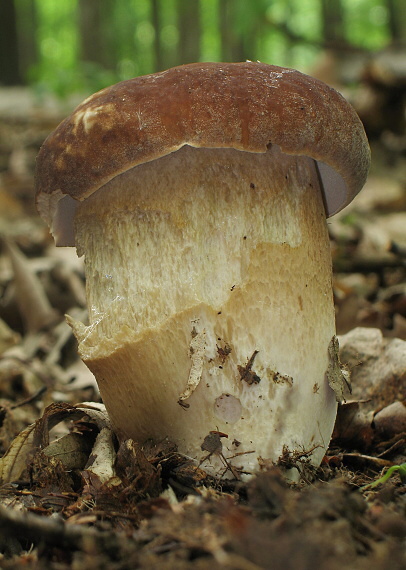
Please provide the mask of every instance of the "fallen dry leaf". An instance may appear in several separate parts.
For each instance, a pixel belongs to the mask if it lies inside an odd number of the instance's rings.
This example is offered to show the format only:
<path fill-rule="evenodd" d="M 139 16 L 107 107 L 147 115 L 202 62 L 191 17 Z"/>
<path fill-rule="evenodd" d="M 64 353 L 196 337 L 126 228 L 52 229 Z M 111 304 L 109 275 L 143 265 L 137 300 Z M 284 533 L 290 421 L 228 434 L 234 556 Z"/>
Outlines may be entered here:
<path fill-rule="evenodd" d="M 6 453 L 0 460 L 0 481 L 2 485 L 19 479 L 27 468 L 30 457 L 37 450 L 42 450 L 46 456 L 59 459 L 68 469 L 85 468 L 94 440 L 90 446 L 85 436 L 74 433 L 70 433 L 51 443 L 49 441 L 51 429 L 64 420 L 82 420 L 86 417 L 88 422 L 93 423 L 99 431 L 104 429 L 111 430 L 109 419 L 103 405 L 95 403 L 86 403 L 73 406 L 66 404 L 52 404 L 45 409 L 43 416 L 25 429 L 14 439 Z"/>
<path fill-rule="evenodd" d="M 0 483 L 3 484 L 8 483 L 20 479 L 27 466 L 28 455 L 33 451 L 34 445 L 34 437 L 36 426 L 35 422 L 29 426 L 16 437 L 7 451 L 0 460 Z"/>

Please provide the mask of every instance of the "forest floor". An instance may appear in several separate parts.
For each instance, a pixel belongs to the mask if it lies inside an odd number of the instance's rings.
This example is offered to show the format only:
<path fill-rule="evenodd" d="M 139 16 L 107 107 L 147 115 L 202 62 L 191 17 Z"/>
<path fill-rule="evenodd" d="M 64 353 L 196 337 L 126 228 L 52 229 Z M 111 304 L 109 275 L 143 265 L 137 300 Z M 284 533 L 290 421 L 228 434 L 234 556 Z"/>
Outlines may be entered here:
<path fill-rule="evenodd" d="M 73 249 L 54 247 L 47 229 L 34 210 L 33 177 L 35 156 L 45 136 L 55 127 L 65 112 L 52 102 L 38 105 L 24 91 L 0 93 L 0 456 L 0 569 L 160 569 L 317 570 L 399 570 L 406 567 L 406 191 L 406 152 L 391 152 L 380 140 L 373 141 L 373 167 L 366 187 L 347 210 L 329 221 L 334 271 L 334 289 L 342 362 L 351 372 L 353 390 L 339 410 L 331 444 L 319 469 L 310 466 L 306 450 L 281 456 L 278 466 L 269 466 L 246 483 L 238 479 L 214 478 L 179 453 L 170 441 L 141 444 L 131 441 L 116 443 L 92 376 L 78 358 L 75 341 L 63 316 L 66 312 L 81 319 L 85 313 L 84 270 Z M 298 472 L 298 482 L 289 484 L 282 474 L 287 466 Z"/>

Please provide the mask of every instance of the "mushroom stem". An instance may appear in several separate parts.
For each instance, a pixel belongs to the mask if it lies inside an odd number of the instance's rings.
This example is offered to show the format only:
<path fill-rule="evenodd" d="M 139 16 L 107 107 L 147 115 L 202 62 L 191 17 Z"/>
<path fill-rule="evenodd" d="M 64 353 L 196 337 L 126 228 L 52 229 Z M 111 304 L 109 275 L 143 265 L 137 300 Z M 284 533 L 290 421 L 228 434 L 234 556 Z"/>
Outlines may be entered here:
<path fill-rule="evenodd" d="M 78 340 L 81 357 L 96 376 L 105 405 L 118 435 L 139 440 L 169 438 L 177 443 L 180 451 L 199 461 L 208 455 L 200 447 L 211 430 L 229 435 L 221 440 L 225 463 L 213 454 L 203 466 L 218 472 L 225 464 L 249 474 L 258 469 L 258 458 L 277 460 L 283 449 L 313 451 L 312 462 L 319 463 L 329 442 L 336 414 L 335 396 L 327 381 L 328 347 L 335 330 L 331 280 L 331 261 L 322 194 L 314 161 L 308 157 L 286 155 L 275 144 L 265 153 L 252 153 L 228 149 L 197 149 L 187 146 L 169 155 L 135 167 L 110 181 L 78 206 L 75 223 L 76 242 L 79 255 L 85 255 L 90 326 L 70 321 Z"/>

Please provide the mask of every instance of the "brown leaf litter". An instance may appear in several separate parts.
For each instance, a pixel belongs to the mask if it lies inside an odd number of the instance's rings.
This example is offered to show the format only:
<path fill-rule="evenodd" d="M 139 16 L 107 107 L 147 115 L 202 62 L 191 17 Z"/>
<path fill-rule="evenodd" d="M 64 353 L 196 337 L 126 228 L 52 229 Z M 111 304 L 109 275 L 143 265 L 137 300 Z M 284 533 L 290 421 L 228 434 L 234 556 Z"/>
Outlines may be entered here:
<path fill-rule="evenodd" d="M 204 468 L 178 453 L 175 445 L 168 441 L 153 442 L 117 441 L 103 407 L 93 377 L 77 357 L 76 343 L 63 316 L 67 313 L 80 320 L 85 319 L 85 290 L 82 263 L 70 249 L 55 249 L 44 227 L 34 212 L 32 171 L 39 144 L 57 121 L 45 112 L 32 116 L 0 117 L 0 156 L 5 169 L 0 175 L 0 451 L 0 568 L 10 569 L 156 569 L 309 570 L 373 570 L 400 570 L 406 566 L 406 488 L 396 472 L 386 484 L 365 490 L 360 487 L 376 480 L 392 466 L 406 463 L 406 341 L 406 219 L 400 203 L 404 205 L 404 162 L 382 164 L 383 153 L 373 147 L 374 163 L 380 164 L 381 172 L 373 172 L 365 189 L 351 207 L 329 221 L 335 275 L 334 284 L 340 352 L 333 346 L 331 355 L 340 397 L 339 413 L 330 447 L 319 470 L 309 466 L 309 449 L 284 450 L 277 466 L 262 461 L 262 471 L 248 483 L 224 466 L 230 479 L 209 477 Z M 213 432 L 202 442 L 202 457 L 209 463 L 211 453 L 222 453 L 222 432 Z M 241 381 L 256 382 L 254 355 L 247 355 L 247 361 L 241 363 Z M 300 474 L 298 484 L 288 483 L 281 474 L 286 467 Z M 342 367 L 351 374 L 352 394 L 343 391 Z M 199 381 L 199 349 L 190 386 L 191 390 Z M 219 357 L 225 361 L 231 349 L 227 345 L 218 347 Z"/>

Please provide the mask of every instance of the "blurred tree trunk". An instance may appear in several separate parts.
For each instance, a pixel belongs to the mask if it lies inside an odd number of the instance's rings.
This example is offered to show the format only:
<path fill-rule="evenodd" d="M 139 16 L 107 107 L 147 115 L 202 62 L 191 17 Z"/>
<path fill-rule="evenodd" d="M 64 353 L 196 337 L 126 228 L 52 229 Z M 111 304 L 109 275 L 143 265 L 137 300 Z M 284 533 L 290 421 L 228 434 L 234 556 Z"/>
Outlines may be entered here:
<path fill-rule="evenodd" d="M 243 61 L 247 58 L 245 52 L 244 39 L 241 34 L 237 32 L 235 24 L 235 0 L 219 0 L 219 17 L 220 25 L 221 47 L 221 57 L 222 61 L 234 62 Z"/>
<path fill-rule="evenodd" d="M 93 62 L 99 64 L 104 67 L 110 69 L 114 67 L 115 62 L 113 42 L 111 36 L 111 29 L 113 0 L 79 0 L 78 8 L 80 37 L 80 60 Z"/>
<path fill-rule="evenodd" d="M 0 83 L 4 85 L 14 85 L 21 84 L 22 80 L 19 68 L 19 54 L 16 15 L 15 5 L 13 0 L 0 0 Z"/>
<path fill-rule="evenodd" d="M 161 40 L 160 34 L 161 30 L 161 24 L 160 1 L 158 0 L 151 0 L 151 18 L 154 29 L 155 34 L 154 39 L 154 71 L 160 71 L 164 69 L 163 56 Z"/>
<path fill-rule="evenodd" d="M 178 54 L 178 59 L 179 63 L 187 63 L 200 61 L 200 41 L 201 37 L 200 16 L 200 0 L 177 0 L 178 28 L 179 33 Z"/>
<path fill-rule="evenodd" d="M 21 74 L 24 79 L 27 77 L 29 71 L 38 61 L 38 48 L 36 36 L 37 24 L 37 12 L 35 2 L 34 0 L 19 0 L 17 7 L 18 11 L 17 15 L 18 23 L 19 65 Z"/>
<path fill-rule="evenodd" d="M 220 24 L 221 46 L 221 60 L 226 62 L 228 61 L 232 61 L 232 43 L 233 45 L 232 36 L 232 31 L 230 13 L 230 0 L 219 0 L 219 16 Z"/>
<path fill-rule="evenodd" d="M 391 39 L 396 43 L 406 41 L 406 11 L 405 0 L 386 0 L 387 7 L 389 16 L 389 27 L 391 35 Z"/>
<path fill-rule="evenodd" d="M 331 45 L 331 47 L 344 45 L 346 43 L 345 36 L 344 11 L 341 0 L 321 0 L 323 37 L 327 45 Z"/>
<path fill-rule="evenodd" d="M 292 60 L 293 52 L 292 47 L 294 47 L 295 43 L 288 35 L 285 35 L 284 40 L 284 53 L 286 60 L 286 66 L 292 66 Z M 291 0 L 287 0 L 284 4 L 284 21 L 289 24 L 294 13 L 294 7 Z"/>

